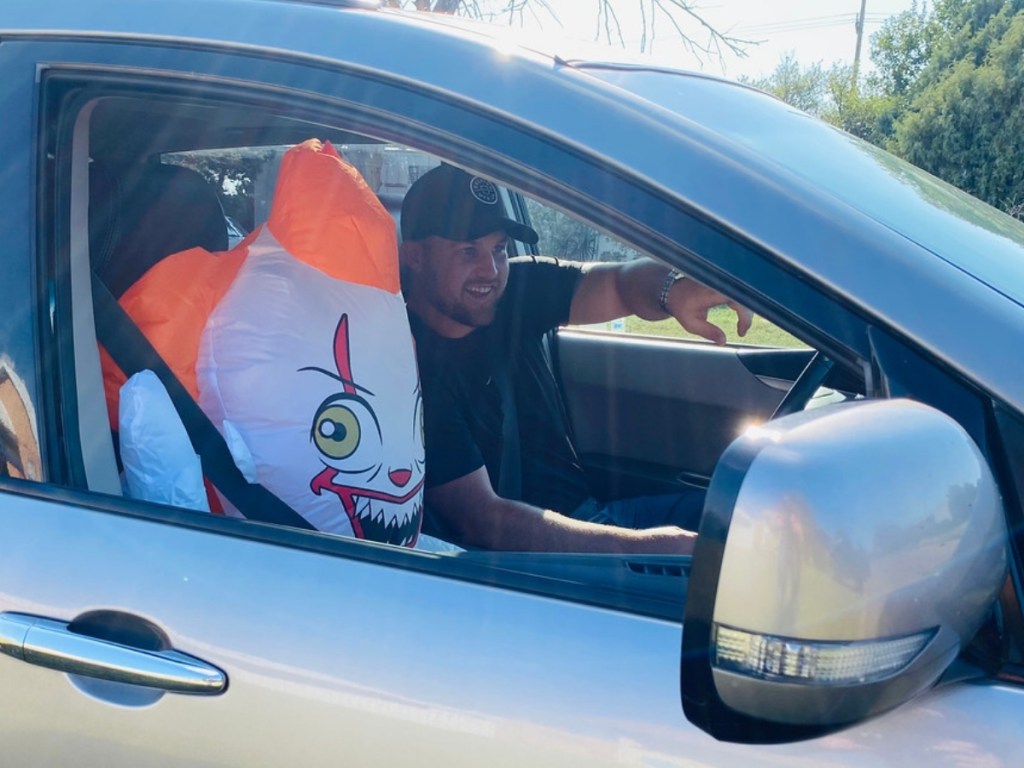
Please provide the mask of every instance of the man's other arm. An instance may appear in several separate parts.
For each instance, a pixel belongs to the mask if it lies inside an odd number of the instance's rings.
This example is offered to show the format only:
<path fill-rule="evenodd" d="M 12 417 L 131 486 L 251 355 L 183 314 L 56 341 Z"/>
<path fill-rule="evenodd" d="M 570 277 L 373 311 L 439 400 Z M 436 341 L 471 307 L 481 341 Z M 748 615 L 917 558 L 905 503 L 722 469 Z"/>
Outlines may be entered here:
<path fill-rule="evenodd" d="M 570 310 L 570 324 L 599 323 L 630 315 L 636 315 L 647 320 L 660 320 L 670 316 L 658 305 L 670 269 L 652 259 L 639 259 L 617 263 L 598 263 L 587 266 L 576 288 Z M 684 329 L 719 344 L 725 344 L 725 333 L 707 320 L 707 313 L 713 307 L 726 304 L 737 313 L 737 330 L 740 336 L 746 335 L 752 320 L 751 312 L 718 292 L 694 280 L 686 278 L 672 284 L 667 295 L 667 305 L 671 313 Z"/>
<path fill-rule="evenodd" d="M 671 526 L 635 530 L 575 520 L 555 512 L 499 497 L 493 490 L 485 468 L 481 467 L 469 474 L 428 490 L 425 499 L 445 527 L 453 533 L 457 543 L 464 546 L 495 550 L 518 551 L 598 552 L 641 554 L 692 554 L 696 534 Z"/>

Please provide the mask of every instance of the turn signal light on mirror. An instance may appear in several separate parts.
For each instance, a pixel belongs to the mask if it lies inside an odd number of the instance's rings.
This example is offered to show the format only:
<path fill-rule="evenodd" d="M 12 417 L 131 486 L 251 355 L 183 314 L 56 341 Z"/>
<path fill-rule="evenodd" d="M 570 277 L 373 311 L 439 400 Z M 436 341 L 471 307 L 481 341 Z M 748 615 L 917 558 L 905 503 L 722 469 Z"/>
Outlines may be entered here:
<path fill-rule="evenodd" d="M 752 633 L 716 623 L 714 627 L 714 666 L 721 670 L 760 679 L 809 685 L 836 685 L 871 682 L 884 679 L 901 671 L 916 658 L 936 634 L 935 629 L 900 637 L 856 642 L 807 640 Z"/>

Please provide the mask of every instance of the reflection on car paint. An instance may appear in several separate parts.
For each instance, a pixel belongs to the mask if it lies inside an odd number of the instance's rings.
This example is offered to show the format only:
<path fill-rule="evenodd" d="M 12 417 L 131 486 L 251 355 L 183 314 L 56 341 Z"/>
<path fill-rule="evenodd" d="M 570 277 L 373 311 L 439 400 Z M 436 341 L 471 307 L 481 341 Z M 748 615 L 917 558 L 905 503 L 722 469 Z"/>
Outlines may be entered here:
<path fill-rule="evenodd" d="M 24 382 L 17 374 L 8 358 L 0 358 L 0 456 L 3 462 L 0 466 L 0 473 L 8 476 L 38 481 L 42 479 L 40 450 L 35 413 Z"/>

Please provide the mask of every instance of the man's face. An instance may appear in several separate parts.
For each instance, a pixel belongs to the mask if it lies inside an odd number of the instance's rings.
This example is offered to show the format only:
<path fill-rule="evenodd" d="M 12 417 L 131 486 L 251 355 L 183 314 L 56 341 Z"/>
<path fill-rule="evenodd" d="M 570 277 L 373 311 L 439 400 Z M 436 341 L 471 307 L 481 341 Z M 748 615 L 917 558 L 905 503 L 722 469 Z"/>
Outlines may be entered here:
<path fill-rule="evenodd" d="M 415 289 L 418 307 L 426 320 L 442 335 L 460 337 L 493 321 L 498 302 L 506 287 L 508 278 L 507 234 L 500 230 L 472 241 L 454 241 L 436 237 L 428 238 L 422 242 L 422 259 L 416 272 Z"/>

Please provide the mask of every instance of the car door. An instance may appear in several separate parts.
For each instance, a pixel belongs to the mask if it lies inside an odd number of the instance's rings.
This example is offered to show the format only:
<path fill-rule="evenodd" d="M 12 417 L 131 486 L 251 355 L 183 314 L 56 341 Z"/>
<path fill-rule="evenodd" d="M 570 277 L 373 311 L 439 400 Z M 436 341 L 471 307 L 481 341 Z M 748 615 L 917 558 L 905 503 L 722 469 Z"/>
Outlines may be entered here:
<path fill-rule="evenodd" d="M 360 60 L 360 69 L 273 51 L 121 38 L 117 42 L 37 34 L 6 36 L 0 50 L 8 119 L 0 127 L 3 169 L 4 273 L 16 276 L 0 288 L 13 310 L 0 319 L 8 376 L 27 416 L 9 420 L 0 493 L 0 525 L 7 555 L 0 560 L 4 755 L 13 764 L 196 765 L 364 764 L 368 765 L 875 764 L 885 755 L 953 762 L 963 755 L 1006 758 L 1014 753 L 1017 688 L 993 681 L 947 687 L 888 717 L 809 744 L 756 747 L 720 744 L 687 723 L 680 707 L 678 670 L 688 562 L 678 558 L 480 553 L 432 554 L 193 512 L 126 498 L 119 487 L 100 386 L 89 292 L 88 163 L 95 141 L 131 145 L 150 105 L 245 109 L 290 139 L 286 124 L 370 135 L 480 167 L 504 182 L 539 185 L 540 169 L 568 174 L 583 166 L 600 175 L 608 169 L 496 112 L 470 108 L 458 93 L 418 87 Z M 127 106 L 97 135 L 92 112 L 106 100 Z M 274 3 L 252 8 L 259 27 L 282 35 Z M 331 14 L 311 37 L 320 41 L 349 29 L 343 14 Z M 656 209 L 665 199 L 634 186 L 635 204 Z M 361 19 L 359 45 L 382 48 Z M 584 173 L 579 181 L 601 203 L 600 186 Z M 41 447 L 38 470 L 32 470 L 34 440 Z M 236 125 L 239 135 L 262 126 Z"/>
<path fill-rule="evenodd" d="M 642 584 L 618 593 L 618 610 L 598 609 L 604 588 L 586 578 L 553 580 L 537 567 L 449 557 L 191 512 L 128 498 L 120 490 L 103 399 L 90 294 L 89 161 L 118 156 L 152 139 L 132 129 L 154 124 L 146 108 L 159 103 L 167 116 L 205 103 L 214 112 L 224 98 L 259 114 L 300 114 L 285 98 L 269 113 L 250 57 L 205 54 L 189 47 L 5 39 L 0 55 L 8 116 L 3 125 L 6 239 L 3 290 L 14 311 L 3 316 L 4 374 L 23 409 L 5 407 L 4 470 L 0 500 L 0 536 L 11 554 L 0 563 L 4 761 L 19 765 L 90 764 L 97 765 L 480 764 L 613 764 L 621 741 L 670 754 L 687 731 L 674 700 L 683 578 L 679 569 L 658 596 Z M 189 82 L 203 68 L 222 76 L 232 67 L 240 78 L 212 93 Z M 334 88 L 338 81 L 316 69 L 292 64 L 290 79 Z M 188 142 L 190 132 L 165 122 L 162 129 Z M 622 646 L 633 649 L 630 663 L 614 661 Z M 26 210 L 35 184 L 45 192 Z M 325 107 L 309 102 L 310 119 Z M 42 460 L 33 456 L 35 440 L 42 444 Z"/>
<path fill-rule="evenodd" d="M 736 334 L 737 315 L 724 305 L 712 310 L 710 318 L 728 333 L 729 343 L 721 348 L 682 329 L 673 319 L 652 323 L 633 316 L 595 326 L 563 328 L 549 340 L 549 350 L 563 393 L 577 448 L 593 485 L 606 499 L 678 491 L 683 484 L 706 486 L 721 453 L 745 428 L 769 419 L 814 353 L 808 346 L 759 316 L 745 338 Z M 644 255 L 584 221 L 533 198 L 514 193 L 511 206 L 538 231 L 541 240 L 529 250 L 578 261 L 629 261 Z"/>

